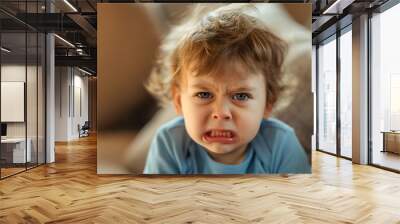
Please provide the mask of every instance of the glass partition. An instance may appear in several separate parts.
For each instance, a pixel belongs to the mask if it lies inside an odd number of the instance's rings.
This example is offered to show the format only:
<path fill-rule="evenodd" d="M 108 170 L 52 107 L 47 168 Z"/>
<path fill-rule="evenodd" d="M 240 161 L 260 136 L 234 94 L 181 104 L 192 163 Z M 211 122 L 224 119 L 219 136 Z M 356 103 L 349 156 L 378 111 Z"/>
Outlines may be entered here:
<path fill-rule="evenodd" d="M 38 36 L 36 32 L 28 32 L 27 35 L 27 84 L 27 97 L 26 101 L 27 105 L 26 109 L 27 111 L 27 148 L 30 152 L 30 159 L 27 164 L 28 169 L 29 168 L 37 165 L 37 159 L 38 155 L 37 150 L 37 136 L 38 128 L 37 124 L 38 108 L 37 96 L 38 90 L 37 86 L 38 72 L 38 65 L 37 67 L 38 59 L 38 50 L 37 48 Z"/>
<path fill-rule="evenodd" d="M 400 64 L 398 60 L 398 54 L 400 51 L 400 33 L 398 30 L 398 21 L 400 21 L 400 3 L 382 13 L 374 15 L 371 19 L 372 38 L 372 56 L 371 89 L 371 130 L 372 150 L 371 159 L 372 164 L 400 171 L 400 102 L 399 98 L 400 94 Z"/>
<path fill-rule="evenodd" d="M 340 146 L 340 154 L 345 157 L 352 158 L 352 38 L 351 25 L 340 37 L 340 133 L 341 137 Z"/>
<path fill-rule="evenodd" d="M 0 167 L 0 177 L 1 179 L 41 164 L 45 163 L 45 61 L 46 57 L 45 46 L 46 42 L 44 33 L 43 33 L 13 17 L 13 13 L 8 14 L 0 10 L 0 42 L 1 50 L 0 65 L 1 97 L 0 101 L 1 121 Z M 10 10 L 14 9 L 16 13 L 43 13 L 43 9 L 44 1 L 11 1 L 5 2 L 1 1 L 0 7 Z"/>
<path fill-rule="evenodd" d="M 327 41 L 319 45 L 318 50 L 318 120 L 318 149 L 327 152 L 336 154 L 336 84 L 336 37 L 334 36 Z"/>
<path fill-rule="evenodd" d="M 27 56 L 26 47 L 26 32 L 4 33 L 1 34 L 1 45 L 2 49 L 1 56 L 1 112 L 1 121 L 3 128 L 1 143 L 1 175 L 4 177 L 20 172 L 26 169 L 26 162 L 30 162 L 31 151 L 26 149 L 26 108 L 25 104 L 26 94 L 26 77 L 27 71 L 26 60 Z"/>

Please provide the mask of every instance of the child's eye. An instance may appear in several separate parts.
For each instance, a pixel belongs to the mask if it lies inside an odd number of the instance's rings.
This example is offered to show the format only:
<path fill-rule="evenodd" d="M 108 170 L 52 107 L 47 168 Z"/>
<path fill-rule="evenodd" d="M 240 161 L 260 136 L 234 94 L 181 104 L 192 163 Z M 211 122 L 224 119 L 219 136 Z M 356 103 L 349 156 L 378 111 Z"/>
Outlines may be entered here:
<path fill-rule="evenodd" d="M 242 101 L 248 101 L 246 100 L 250 99 L 250 95 L 246 93 L 237 93 L 233 95 L 232 98 L 233 100 Z"/>
<path fill-rule="evenodd" d="M 209 92 L 199 92 L 195 94 L 195 96 L 201 99 L 208 99 L 212 98 L 212 94 Z"/>

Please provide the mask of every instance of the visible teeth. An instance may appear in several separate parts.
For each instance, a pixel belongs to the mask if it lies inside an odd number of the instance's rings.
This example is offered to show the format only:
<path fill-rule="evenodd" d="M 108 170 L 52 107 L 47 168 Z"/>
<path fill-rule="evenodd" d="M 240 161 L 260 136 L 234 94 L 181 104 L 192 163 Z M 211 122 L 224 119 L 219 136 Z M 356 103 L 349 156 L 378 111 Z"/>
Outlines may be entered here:
<path fill-rule="evenodd" d="M 229 131 L 220 131 L 212 130 L 210 134 L 211 137 L 226 137 L 230 138 L 232 135 L 233 134 Z"/>

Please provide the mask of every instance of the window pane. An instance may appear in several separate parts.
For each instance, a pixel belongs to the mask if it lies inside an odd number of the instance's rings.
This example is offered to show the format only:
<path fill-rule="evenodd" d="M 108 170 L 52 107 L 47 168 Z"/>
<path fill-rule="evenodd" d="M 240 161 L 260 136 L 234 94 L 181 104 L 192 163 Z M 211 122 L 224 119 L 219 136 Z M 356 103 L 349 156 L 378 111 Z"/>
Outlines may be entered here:
<path fill-rule="evenodd" d="M 341 70 L 340 75 L 340 109 L 341 131 L 341 155 L 347 157 L 352 158 L 352 35 L 351 30 L 340 37 L 340 65 Z"/>
<path fill-rule="evenodd" d="M 400 64 L 398 60 L 398 55 L 400 51 L 400 45 L 398 41 L 400 38 L 400 33 L 397 27 L 400 20 L 400 3 L 392 8 L 380 14 L 376 14 L 372 19 L 372 71 L 371 84 L 372 92 L 371 107 L 372 123 L 371 127 L 372 137 L 372 163 L 387 167 L 394 169 L 400 170 L 400 113 L 399 109 L 400 83 Z"/>
<path fill-rule="evenodd" d="M 327 43 L 319 46 L 318 51 L 318 98 L 318 111 L 319 115 L 318 120 L 318 148 L 327 152 L 336 153 L 336 41 L 335 39 Z"/>

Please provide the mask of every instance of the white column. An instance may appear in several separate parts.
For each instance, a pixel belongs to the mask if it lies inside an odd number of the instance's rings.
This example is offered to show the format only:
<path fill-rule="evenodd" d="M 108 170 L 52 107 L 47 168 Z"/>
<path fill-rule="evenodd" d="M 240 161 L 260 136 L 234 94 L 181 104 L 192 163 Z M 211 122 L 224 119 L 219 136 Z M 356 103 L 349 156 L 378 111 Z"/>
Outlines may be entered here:
<path fill-rule="evenodd" d="M 367 62 L 368 54 L 368 42 L 367 38 L 368 32 L 368 15 L 361 15 L 361 16 L 353 20 L 352 28 L 353 32 L 352 37 L 352 60 L 353 64 L 352 69 L 353 74 L 352 85 L 352 93 L 353 97 L 352 104 L 352 159 L 354 163 L 363 164 L 368 164 L 368 75 L 368 60 Z"/>
<path fill-rule="evenodd" d="M 46 115 L 47 115 L 46 120 L 46 163 L 51 163 L 55 161 L 55 148 L 54 144 L 55 126 L 55 48 L 54 35 L 50 33 L 46 37 L 46 62 L 47 60 L 46 75 L 46 104 L 47 102 Z"/>
<path fill-rule="evenodd" d="M 55 69 L 55 82 L 56 80 L 55 89 L 55 133 L 55 141 L 68 141 L 72 139 L 70 132 L 71 132 L 71 124 L 72 114 L 71 109 L 72 99 L 71 94 L 72 96 L 71 89 L 72 89 L 71 82 L 72 76 L 71 67 L 60 66 Z"/>

